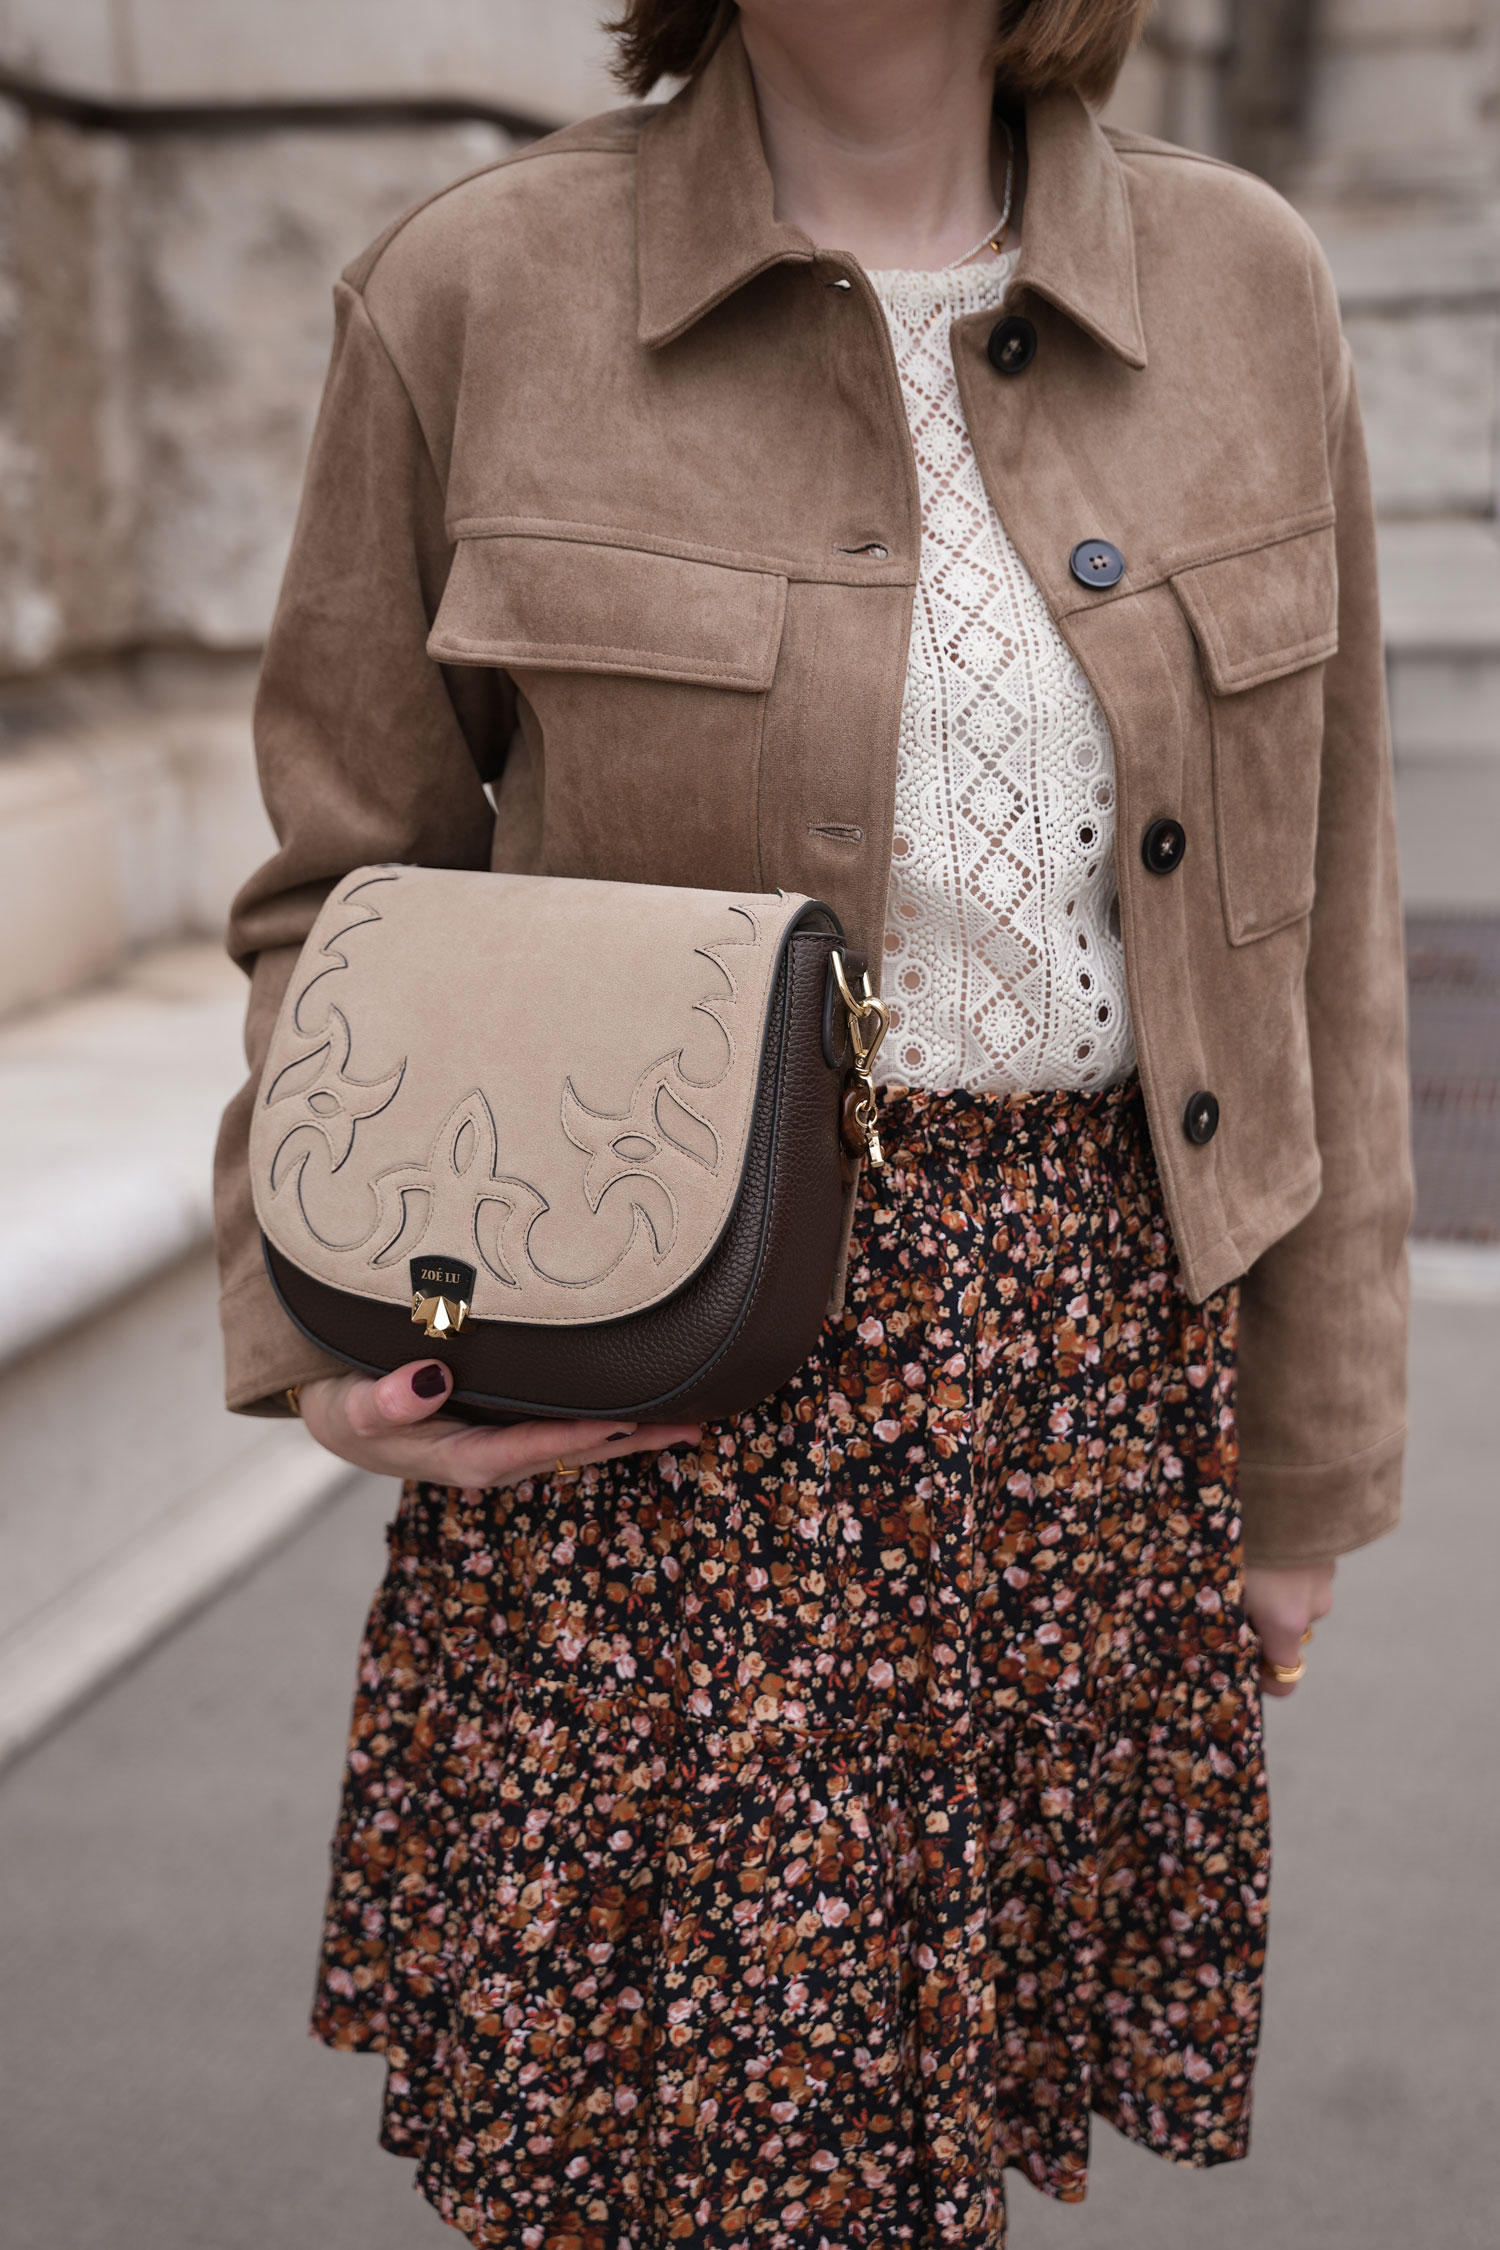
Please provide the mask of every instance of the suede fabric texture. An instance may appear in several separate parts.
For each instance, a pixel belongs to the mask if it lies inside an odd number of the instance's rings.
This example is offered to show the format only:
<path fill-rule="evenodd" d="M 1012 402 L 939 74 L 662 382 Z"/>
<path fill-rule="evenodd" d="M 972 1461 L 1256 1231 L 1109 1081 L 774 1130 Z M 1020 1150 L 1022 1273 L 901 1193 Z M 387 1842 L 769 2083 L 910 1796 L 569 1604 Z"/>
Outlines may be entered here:
<path fill-rule="evenodd" d="M 917 477 L 881 308 L 858 264 L 776 220 L 744 50 L 733 32 L 684 94 L 571 128 L 440 194 L 390 229 L 339 282 L 335 352 L 257 706 L 258 758 L 281 848 L 237 900 L 230 944 L 254 975 L 247 1041 L 253 1081 L 227 1112 L 218 1161 L 230 1405 L 275 1412 L 284 1386 L 330 1370 L 285 1321 L 263 1272 L 244 1159 L 254 1080 L 292 965 L 330 886 L 358 865 L 385 860 L 753 891 L 780 887 L 826 899 L 878 963 L 890 862 L 896 744 L 920 532 Z M 1117 766 L 1120 912 L 1144 1099 L 1185 1288 L 1196 1301 L 1244 1276 L 1239 1409 L 1247 1553 L 1286 1563 L 1342 1552 L 1387 1530 L 1398 1510 L 1406 1344 L 1404 1240 L 1410 1216 L 1402 949 L 1372 518 L 1357 402 L 1328 269 L 1306 225 L 1263 183 L 1211 160 L 1103 127 L 1062 92 L 1030 104 L 1024 247 L 1007 310 L 1035 323 L 1036 357 L 1010 378 L 987 360 L 988 316 L 958 320 L 951 341 L 974 446 L 992 499 L 1109 718 Z M 1109 590 L 1077 583 L 1070 552 L 1100 536 L 1122 549 L 1125 573 Z M 1184 862 L 1166 877 L 1144 867 L 1138 840 L 1163 815 L 1186 828 Z M 1189 1140 L 1183 1110 L 1201 1089 L 1220 1103 L 1213 1139 Z"/>
<path fill-rule="evenodd" d="M 474 1266 L 470 1310 L 477 1320 L 588 1326 L 639 1313 L 681 1290 L 712 1255 L 741 1191 L 776 980 L 789 930 L 809 903 L 793 894 L 766 896 L 406 867 L 361 868 L 332 891 L 283 1000 L 250 1133 L 249 1158 L 257 1212 L 266 1241 L 308 1276 L 343 1292 L 409 1312 L 413 1254 L 450 1252 Z"/>

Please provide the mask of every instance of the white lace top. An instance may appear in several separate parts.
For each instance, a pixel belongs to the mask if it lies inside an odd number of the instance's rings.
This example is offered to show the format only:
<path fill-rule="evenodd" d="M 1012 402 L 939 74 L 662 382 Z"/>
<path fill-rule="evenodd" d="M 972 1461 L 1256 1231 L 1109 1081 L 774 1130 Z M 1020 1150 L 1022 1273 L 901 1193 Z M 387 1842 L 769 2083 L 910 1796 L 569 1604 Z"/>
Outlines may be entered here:
<path fill-rule="evenodd" d="M 938 271 L 870 273 L 890 327 L 914 448 L 922 501 L 922 543 L 898 753 L 895 831 L 883 989 L 893 1015 L 876 1076 L 923 1087 L 999 1092 L 1108 1086 L 1135 1067 L 1116 900 L 1113 753 L 1104 715 L 986 495 L 964 418 L 948 338 L 955 317 L 1000 307 L 1018 252 L 989 264 Z"/>

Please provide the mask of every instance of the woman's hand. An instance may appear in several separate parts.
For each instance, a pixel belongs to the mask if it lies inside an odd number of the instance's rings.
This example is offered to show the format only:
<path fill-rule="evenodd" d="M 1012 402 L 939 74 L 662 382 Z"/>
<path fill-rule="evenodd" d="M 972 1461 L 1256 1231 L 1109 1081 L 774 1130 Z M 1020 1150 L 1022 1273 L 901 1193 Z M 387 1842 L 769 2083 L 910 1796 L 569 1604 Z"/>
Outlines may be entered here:
<path fill-rule="evenodd" d="M 537 1420 L 500 1427 L 467 1424 L 440 1412 L 453 1385 L 449 1372 L 439 1361 L 412 1362 L 377 1380 L 354 1375 L 319 1378 L 300 1387 L 301 1415 L 318 1444 L 354 1466 L 381 1475 L 472 1489 L 513 1485 L 530 1478 L 554 1475 L 559 1461 L 569 1470 L 639 1452 L 655 1453 L 675 1445 L 697 1445 L 702 1432 L 694 1423 L 638 1426 L 624 1419 Z"/>
<path fill-rule="evenodd" d="M 1304 1657 L 1303 1641 L 1315 1622 L 1328 1615 L 1333 1605 L 1334 1562 L 1330 1561 L 1295 1567 L 1248 1566 L 1245 1579 L 1244 1608 L 1262 1649 L 1261 1685 L 1264 1694 L 1280 1698 L 1294 1694 L 1298 1681 L 1279 1681 L 1266 1669 L 1269 1664 L 1295 1669 Z"/>

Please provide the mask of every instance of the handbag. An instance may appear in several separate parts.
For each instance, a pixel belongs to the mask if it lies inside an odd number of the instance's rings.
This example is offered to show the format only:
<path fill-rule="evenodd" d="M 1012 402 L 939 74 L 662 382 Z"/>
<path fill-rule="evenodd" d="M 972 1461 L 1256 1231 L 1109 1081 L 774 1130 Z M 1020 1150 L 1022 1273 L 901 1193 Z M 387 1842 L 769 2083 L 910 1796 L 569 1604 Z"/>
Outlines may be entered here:
<path fill-rule="evenodd" d="M 249 1142 L 252 1189 L 269 1275 L 285 1312 L 317 1346 L 354 1368 L 380 1374 L 419 1356 L 440 1356 L 455 1378 L 448 1410 L 473 1421 L 614 1415 L 640 1422 L 725 1418 L 766 1398 L 806 1359 L 840 1287 L 860 1161 L 881 1162 L 871 1068 L 888 1018 L 830 907 L 803 897 L 386 865 L 360 868 L 335 885 L 307 939 L 283 1000 L 260 1081 Z"/>

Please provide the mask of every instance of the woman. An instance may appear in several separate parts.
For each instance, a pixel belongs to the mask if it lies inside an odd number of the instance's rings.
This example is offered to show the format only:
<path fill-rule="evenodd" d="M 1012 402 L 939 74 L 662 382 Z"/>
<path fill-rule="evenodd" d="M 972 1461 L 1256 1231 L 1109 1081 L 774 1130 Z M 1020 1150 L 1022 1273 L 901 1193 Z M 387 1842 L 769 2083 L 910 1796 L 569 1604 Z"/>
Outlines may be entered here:
<path fill-rule="evenodd" d="M 1147 9 L 1137 0 L 636 0 L 617 33 L 631 88 L 684 75 L 677 98 L 576 126 L 437 198 L 390 230 L 340 283 L 338 343 L 258 710 L 258 748 L 282 848 L 238 902 L 234 946 L 254 967 L 251 1063 L 328 884 L 371 859 L 814 893 L 887 968 L 886 1171 L 865 1178 L 844 1314 L 783 1393 L 730 1426 L 461 1428 L 434 1359 L 372 1383 L 337 1371 L 290 1328 L 263 1276 L 244 1179 L 245 1095 L 226 1119 L 221 1179 L 231 1404 L 302 1415 L 336 1455 L 407 1482 L 362 1662 L 316 2022 L 325 2040 L 387 2055 L 385 2135 L 444 2217 L 486 2245 L 1001 2243 L 1007 2165 L 1064 2199 L 1083 2194 L 1090 2109 L 1171 2159 L 1205 2165 L 1245 2153 L 1269 1870 L 1258 1696 L 1292 1691 L 1340 1553 L 1387 1530 L 1399 1504 L 1407 1199 L 1400 945 L 1370 511 L 1357 408 L 1328 272 L 1301 222 L 1258 181 L 1092 119 Z"/>

